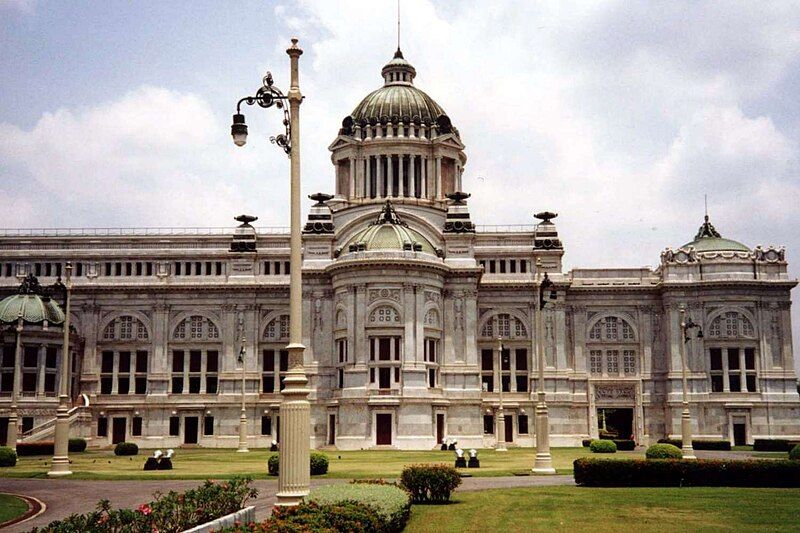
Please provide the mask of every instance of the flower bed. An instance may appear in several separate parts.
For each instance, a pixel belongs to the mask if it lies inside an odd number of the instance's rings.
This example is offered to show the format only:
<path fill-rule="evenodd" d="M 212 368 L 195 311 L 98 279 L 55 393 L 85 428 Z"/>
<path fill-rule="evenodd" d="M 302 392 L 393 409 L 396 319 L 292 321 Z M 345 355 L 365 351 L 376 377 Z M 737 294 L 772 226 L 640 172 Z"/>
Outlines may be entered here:
<path fill-rule="evenodd" d="M 649 487 L 672 486 L 714 486 L 795 488 L 800 487 L 800 462 L 788 460 L 654 460 L 624 459 L 618 460 L 587 458 L 581 458 L 574 461 L 574 473 L 576 484 L 593 487 Z"/>
<path fill-rule="evenodd" d="M 177 533 L 212 521 L 243 509 L 248 500 L 257 496 L 257 490 L 250 488 L 251 479 L 236 477 L 227 482 L 217 483 L 208 480 L 200 487 L 181 493 L 171 491 L 166 494 L 156 493 L 154 501 L 140 505 L 137 509 L 111 509 L 109 500 L 100 500 L 95 511 L 81 515 L 76 514 L 59 521 L 52 522 L 45 527 L 32 529 L 30 533 L 65 533 L 90 531 L 94 533 L 108 533 L 122 531 L 133 533 L 149 533 L 155 531 L 162 533 Z"/>
<path fill-rule="evenodd" d="M 307 501 L 322 505 L 336 504 L 346 501 L 350 501 L 373 506 L 381 517 L 386 527 L 385 531 L 401 531 L 410 517 L 411 501 L 409 494 L 400 487 L 390 484 L 368 483 L 352 483 L 346 485 L 338 484 L 319 487 L 311 491 Z"/>

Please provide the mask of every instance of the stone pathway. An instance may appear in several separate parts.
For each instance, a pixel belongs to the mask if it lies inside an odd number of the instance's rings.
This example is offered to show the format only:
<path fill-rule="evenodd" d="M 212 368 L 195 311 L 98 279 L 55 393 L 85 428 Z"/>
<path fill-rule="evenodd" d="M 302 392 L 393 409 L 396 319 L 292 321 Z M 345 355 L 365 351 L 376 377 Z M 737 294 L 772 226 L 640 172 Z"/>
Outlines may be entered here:
<path fill-rule="evenodd" d="M 23 532 L 37 526 L 42 526 L 75 513 L 90 512 L 99 499 L 109 499 L 114 508 L 133 508 L 152 499 L 152 494 L 156 491 L 166 492 L 170 490 L 183 491 L 200 485 L 202 480 L 141 480 L 105 481 L 58 479 L 22 479 L 0 478 L 0 491 L 36 497 L 47 506 L 46 511 L 33 519 L 3 529 L 4 533 Z M 575 484 L 572 475 L 550 476 L 476 477 L 463 479 L 463 483 L 458 490 L 473 491 L 498 488 L 568 485 Z M 263 520 L 268 516 L 275 502 L 275 493 L 277 489 L 277 480 L 254 480 L 254 485 L 259 491 L 260 495 L 255 501 L 257 520 Z M 346 479 L 321 479 L 312 481 L 312 487 L 334 483 L 346 483 Z"/>

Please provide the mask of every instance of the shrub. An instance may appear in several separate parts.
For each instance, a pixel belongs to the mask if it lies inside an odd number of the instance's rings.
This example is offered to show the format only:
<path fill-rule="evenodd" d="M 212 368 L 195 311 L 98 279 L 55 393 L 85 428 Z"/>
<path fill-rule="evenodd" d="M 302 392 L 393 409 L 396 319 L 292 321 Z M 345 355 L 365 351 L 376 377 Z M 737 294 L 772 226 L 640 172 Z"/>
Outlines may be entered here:
<path fill-rule="evenodd" d="M 789 453 L 789 459 L 793 460 L 797 460 L 800 461 L 800 444 L 798 444 L 793 447 Z"/>
<path fill-rule="evenodd" d="M 68 452 L 85 452 L 87 445 L 87 441 L 82 438 L 70 438 L 68 444 Z"/>
<path fill-rule="evenodd" d="M 329 505 L 347 502 L 354 502 L 371 506 L 378 512 L 384 524 L 383 531 L 397 532 L 402 531 L 409 518 L 411 509 L 411 502 L 409 494 L 401 488 L 392 484 L 370 483 L 357 483 L 345 485 L 338 484 L 318 487 L 312 490 L 307 501 L 322 505 Z"/>
<path fill-rule="evenodd" d="M 635 450 L 636 446 L 636 442 L 631 439 L 617 439 L 613 441 L 616 446 L 618 451 L 631 451 Z"/>
<path fill-rule="evenodd" d="M 171 491 L 166 494 L 155 493 L 155 500 L 139 506 L 136 510 L 128 509 L 111 510 L 109 500 L 100 500 L 95 511 L 82 515 L 74 514 L 60 521 L 55 521 L 40 529 L 35 527 L 30 533 L 57 533 L 78 532 L 107 533 L 124 531 L 129 532 L 180 532 L 221 517 L 243 508 L 249 499 L 256 497 L 258 492 L 249 486 L 252 480 L 248 478 L 234 477 L 229 481 L 218 484 L 208 480 L 201 486 L 181 494 Z"/>
<path fill-rule="evenodd" d="M 742 487 L 768 487 L 785 488 L 800 487 L 800 462 L 787 460 L 701 460 L 687 461 L 658 461 L 635 459 L 612 460 L 586 457 L 574 461 L 574 473 L 576 484 L 584 486 L 599 487 L 652 487 L 675 486 L 719 486 Z"/>
<path fill-rule="evenodd" d="M 409 465 L 404 468 L 400 478 L 401 486 L 410 493 L 413 503 L 445 503 L 449 501 L 451 493 L 461 484 L 461 478 L 456 469 L 448 465 L 438 465 L 422 464 L 420 465 Z"/>
<path fill-rule="evenodd" d="M 24 456 L 50 456 L 54 455 L 54 441 L 39 441 L 38 442 L 24 443 L 17 443 L 16 448 L 17 455 L 21 457 Z"/>
<path fill-rule="evenodd" d="M 647 448 L 646 453 L 646 459 L 682 459 L 683 455 L 681 449 L 671 444 L 659 443 L 661 444 L 654 444 Z"/>
<path fill-rule="evenodd" d="M 0 467 L 12 467 L 16 465 L 17 455 L 13 448 L 2 446 L 0 449 Z"/>
<path fill-rule="evenodd" d="M 755 451 L 763 451 L 786 452 L 790 451 L 796 444 L 800 444 L 800 442 L 787 440 L 788 439 L 755 439 L 753 449 Z"/>
<path fill-rule="evenodd" d="M 329 464 L 328 458 L 325 454 L 316 452 L 310 452 L 310 475 L 323 475 L 327 473 Z M 268 459 L 268 471 L 270 475 L 277 476 L 279 473 L 279 454 L 273 454 Z"/>
<path fill-rule="evenodd" d="M 600 439 L 601 440 L 593 440 L 590 444 L 590 449 L 592 453 L 616 453 L 617 449 L 616 445 L 613 441 Z"/>
<path fill-rule="evenodd" d="M 128 442 L 121 442 L 116 445 L 114 450 L 114 454 L 118 456 L 133 456 L 138 455 L 138 445 L 134 443 Z"/>
<path fill-rule="evenodd" d="M 582 443 L 582 447 L 589 447 L 592 440 L 593 439 L 584 439 L 580 442 Z"/>
<path fill-rule="evenodd" d="M 293 507 L 285 507 L 275 508 L 270 518 L 259 524 L 238 525 L 220 530 L 218 533 L 309 533 L 313 532 L 330 533 L 341 532 L 364 533 L 389 533 L 380 515 L 374 507 L 351 501 L 341 503 L 320 505 L 314 502 L 306 503 Z"/>
<path fill-rule="evenodd" d="M 692 445 L 695 450 L 714 450 L 731 451 L 731 443 L 726 440 L 696 440 L 692 439 Z M 678 439 L 659 439 L 657 443 L 671 444 L 679 448 L 682 448 L 682 440 Z"/>

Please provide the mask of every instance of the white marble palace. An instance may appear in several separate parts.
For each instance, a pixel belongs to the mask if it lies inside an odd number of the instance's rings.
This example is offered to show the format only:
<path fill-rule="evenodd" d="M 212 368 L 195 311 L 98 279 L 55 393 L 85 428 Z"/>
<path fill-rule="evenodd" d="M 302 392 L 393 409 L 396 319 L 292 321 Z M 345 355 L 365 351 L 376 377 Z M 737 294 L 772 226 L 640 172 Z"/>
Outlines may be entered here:
<path fill-rule="evenodd" d="M 441 106 L 415 85 L 416 71 L 399 50 L 381 72 L 384 81 L 346 116 L 330 147 L 335 175 L 335 195 L 316 195 L 304 233 L 303 285 L 305 361 L 311 388 L 312 447 L 430 449 L 447 437 L 463 447 L 493 447 L 503 425 L 509 446 L 533 446 L 538 352 L 534 326 L 543 271 L 555 283 L 542 312 L 546 396 L 550 412 L 551 443 L 559 447 L 603 434 L 647 443 L 680 435 L 681 375 L 679 308 L 702 327 L 702 338 L 694 331 L 687 342 L 688 390 L 695 438 L 725 439 L 737 444 L 770 437 L 800 438 L 800 406 L 791 343 L 790 292 L 797 282 L 788 278 L 784 249 L 745 245 L 721 236 L 707 218 L 696 233 L 687 226 L 687 244 L 669 243 L 657 268 L 562 269 L 563 248 L 552 213 L 538 213 L 539 222 L 526 227 L 481 227 L 472 222 L 461 183 L 467 159 L 459 132 Z M 287 366 L 289 234 L 285 228 L 256 228 L 241 216 L 238 229 L 4 230 L 0 236 L 0 288 L 6 297 L 31 286 L 31 273 L 46 287 L 63 275 L 67 260 L 74 264 L 71 320 L 73 325 L 72 432 L 99 447 L 125 440 L 150 448 L 186 445 L 236 447 L 242 387 L 244 382 L 250 446 L 266 447 L 278 434 L 282 379 Z M 20 305 L 0 306 L 4 345 L 0 362 L 0 440 L 7 432 L 11 402 L 18 402 L 20 442 L 52 438 L 61 343 L 58 312 L 45 297 L 45 312 L 24 310 L 20 358 L 14 358 Z M 245 340 L 244 368 L 236 361 Z M 505 424 L 497 422 L 502 397 Z"/>

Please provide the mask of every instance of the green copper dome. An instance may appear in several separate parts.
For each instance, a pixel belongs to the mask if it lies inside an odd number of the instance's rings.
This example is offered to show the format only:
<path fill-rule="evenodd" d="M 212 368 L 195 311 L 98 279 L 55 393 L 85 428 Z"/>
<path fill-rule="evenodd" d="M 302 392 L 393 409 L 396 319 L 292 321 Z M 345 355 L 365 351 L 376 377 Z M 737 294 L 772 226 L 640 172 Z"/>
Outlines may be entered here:
<path fill-rule="evenodd" d="M 751 252 L 750 248 L 740 242 L 729 239 L 723 238 L 710 222 L 706 214 L 704 222 L 699 229 L 697 234 L 694 240 L 680 247 L 683 248 L 693 247 L 698 252 Z"/>
<path fill-rule="evenodd" d="M 389 201 L 387 201 L 377 220 L 359 232 L 348 241 L 342 249 L 347 252 L 366 251 L 414 251 L 437 255 L 437 251 L 428 239 L 402 221 L 400 219 Z"/>
<path fill-rule="evenodd" d="M 65 316 L 59 305 L 44 292 L 48 292 L 38 284 L 38 280 L 30 273 L 22 283 L 18 293 L 7 297 L 0 302 L 0 321 L 7 323 L 17 322 L 20 318 L 27 323 L 39 323 L 46 321 L 51 324 L 60 324 L 64 322 Z"/>
<path fill-rule="evenodd" d="M 413 80 L 417 73 L 412 65 L 403 58 L 402 52 L 398 49 L 390 62 L 383 67 L 384 86 L 368 94 L 343 121 L 343 133 L 351 135 L 353 126 L 358 125 L 363 126 L 389 122 L 393 123 L 437 125 L 439 133 L 457 132 L 442 108 L 427 94 L 413 85 Z"/>

